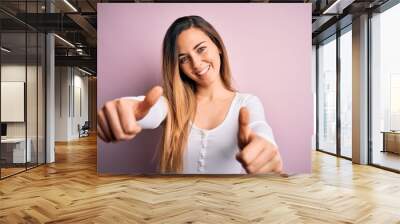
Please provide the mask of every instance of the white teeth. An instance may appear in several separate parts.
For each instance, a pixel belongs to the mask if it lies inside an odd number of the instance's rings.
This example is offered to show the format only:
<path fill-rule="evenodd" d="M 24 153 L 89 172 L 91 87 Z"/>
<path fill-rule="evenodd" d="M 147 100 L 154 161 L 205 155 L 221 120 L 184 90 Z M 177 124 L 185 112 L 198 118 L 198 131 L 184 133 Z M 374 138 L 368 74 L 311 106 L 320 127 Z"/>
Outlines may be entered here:
<path fill-rule="evenodd" d="M 209 64 L 208 66 L 201 71 L 196 74 L 202 75 L 205 74 L 208 70 L 210 66 Z"/>

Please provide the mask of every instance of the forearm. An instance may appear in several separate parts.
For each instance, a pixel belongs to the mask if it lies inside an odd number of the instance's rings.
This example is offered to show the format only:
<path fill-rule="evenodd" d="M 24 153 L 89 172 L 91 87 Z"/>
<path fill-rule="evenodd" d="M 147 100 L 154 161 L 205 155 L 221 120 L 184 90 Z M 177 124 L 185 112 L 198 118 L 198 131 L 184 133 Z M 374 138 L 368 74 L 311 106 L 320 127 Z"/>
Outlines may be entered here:
<path fill-rule="evenodd" d="M 262 137 L 277 147 L 271 127 L 264 121 L 257 121 L 250 124 L 250 127 L 254 133 L 255 133 L 259 136 Z"/>
<path fill-rule="evenodd" d="M 167 115 L 168 111 L 167 103 L 165 97 L 161 96 L 158 100 L 153 106 L 148 113 L 143 119 L 137 121 L 138 124 L 144 129 L 154 129 L 158 127 L 163 122 Z M 144 96 L 135 96 L 131 97 L 122 97 L 125 99 L 131 99 L 139 101 L 143 101 L 144 100 Z"/>

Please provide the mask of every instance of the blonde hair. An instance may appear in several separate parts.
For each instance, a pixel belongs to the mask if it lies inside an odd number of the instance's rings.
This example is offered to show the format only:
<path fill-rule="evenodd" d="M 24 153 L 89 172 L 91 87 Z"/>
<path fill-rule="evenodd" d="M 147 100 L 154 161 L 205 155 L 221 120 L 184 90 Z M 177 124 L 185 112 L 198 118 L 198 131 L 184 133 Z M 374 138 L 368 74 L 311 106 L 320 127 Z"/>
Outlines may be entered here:
<path fill-rule="evenodd" d="M 181 173 L 183 169 L 183 157 L 189 135 L 190 122 L 195 118 L 197 102 L 195 97 L 196 87 L 196 83 L 185 75 L 179 68 L 177 46 L 176 40 L 181 32 L 190 28 L 197 28 L 203 31 L 213 42 L 218 48 L 220 52 L 221 64 L 220 72 L 222 81 L 225 87 L 229 90 L 233 90 L 231 82 L 231 73 L 226 50 L 221 37 L 213 27 L 205 20 L 199 16 L 185 16 L 174 21 L 168 29 L 163 40 L 162 59 L 163 82 L 164 94 L 168 102 L 168 107 L 169 111 L 164 125 L 163 134 L 161 145 L 159 170 L 163 173 Z"/>

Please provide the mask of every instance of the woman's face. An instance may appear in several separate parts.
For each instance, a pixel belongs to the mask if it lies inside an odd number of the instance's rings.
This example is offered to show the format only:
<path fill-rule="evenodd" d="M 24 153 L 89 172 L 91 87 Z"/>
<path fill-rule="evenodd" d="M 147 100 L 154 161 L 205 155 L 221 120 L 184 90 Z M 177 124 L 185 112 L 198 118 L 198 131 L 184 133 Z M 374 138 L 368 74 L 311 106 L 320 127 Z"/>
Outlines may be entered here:
<path fill-rule="evenodd" d="M 177 39 L 178 55 L 179 65 L 181 70 L 187 76 L 194 81 L 199 85 L 204 86 L 208 86 L 216 80 L 220 79 L 220 52 L 218 48 L 212 41 L 204 32 L 199 29 L 195 28 L 189 28 L 180 34 Z"/>

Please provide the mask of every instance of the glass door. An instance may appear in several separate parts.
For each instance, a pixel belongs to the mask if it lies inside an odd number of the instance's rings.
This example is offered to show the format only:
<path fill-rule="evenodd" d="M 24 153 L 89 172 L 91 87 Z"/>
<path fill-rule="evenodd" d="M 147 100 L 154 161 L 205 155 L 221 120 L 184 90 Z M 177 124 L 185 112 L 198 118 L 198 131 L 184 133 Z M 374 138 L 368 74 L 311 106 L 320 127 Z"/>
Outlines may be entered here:
<path fill-rule="evenodd" d="M 341 31 L 341 35 L 339 39 L 340 43 L 340 94 L 340 146 L 340 155 L 348 158 L 352 158 L 352 34 L 351 25 Z"/>
<path fill-rule="evenodd" d="M 375 165 L 394 170 L 400 171 L 400 65 L 399 61 L 400 43 L 400 35 L 398 27 L 400 20 L 400 3 L 381 13 L 374 14 L 371 20 L 371 48 L 371 65 L 372 69 L 371 74 L 371 102 L 370 120 L 372 121 L 370 132 L 372 143 L 372 149 L 370 153 L 371 162 Z"/>
<path fill-rule="evenodd" d="M 1 138 L 0 151 L 0 177 L 1 179 L 37 166 L 45 162 L 45 62 L 46 57 L 45 48 L 46 41 L 45 35 L 35 28 L 24 22 L 13 17 L 12 14 L 6 14 L 0 11 L 0 44 L 1 48 L 0 63 L 0 79 L 1 83 L 0 88 L 1 92 L 0 103 Z M 45 1 L 1 1 L 0 6 L 14 9 L 20 17 L 27 13 L 45 13 Z"/>
<path fill-rule="evenodd" d="M 1 149 L 1 176 L 6 177 L 22 171 L 26 170 L 26 162 L 31 162 L 31 151 L 26 151 L 27 145 L 26 136 L 27 132 L 26 113 L 26 86 L 27 70 L 26 59 L 27 61 L 26 34 L 24 30 L 20 32 L 2 32 L 1 37 L 1 45 L 2 49 L 1 56 L 1 113 L 2 132 Z"/>
<path fill-rule="evenodd" d="M 317 61 L 318 65 L 318 118 L 319 119 L 318 126 L 318 149 L 329 153 L 336 154 L 336 91 L 336 37 L 335 35 L 330 38 L 318 46 L 317 53 L 318 57 Z"/>

